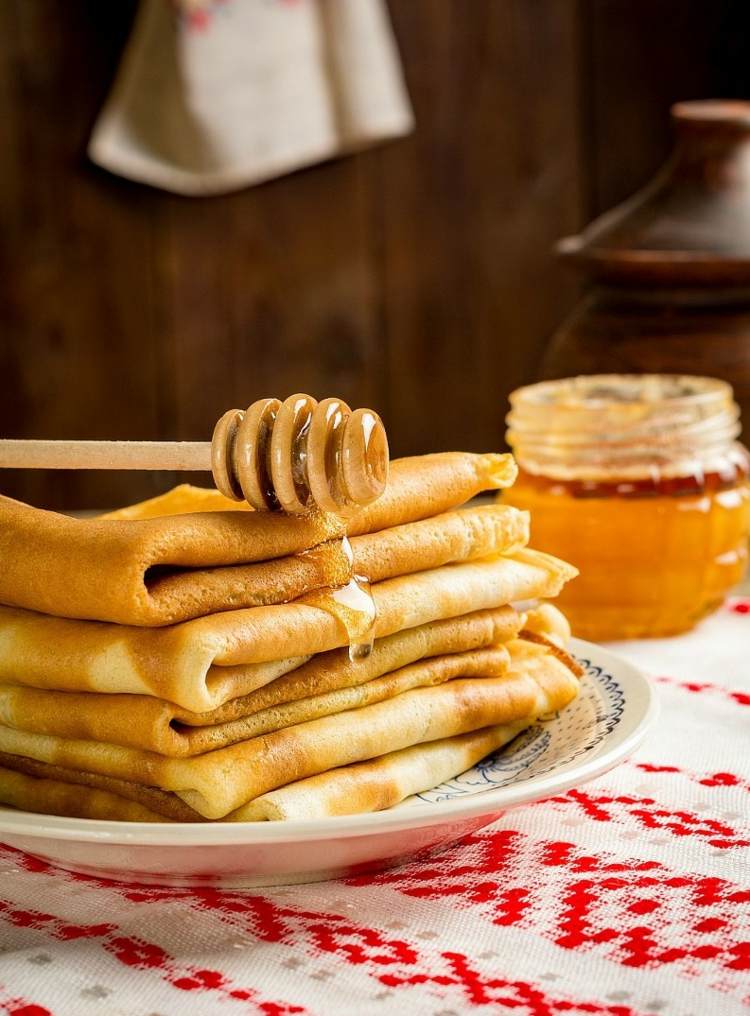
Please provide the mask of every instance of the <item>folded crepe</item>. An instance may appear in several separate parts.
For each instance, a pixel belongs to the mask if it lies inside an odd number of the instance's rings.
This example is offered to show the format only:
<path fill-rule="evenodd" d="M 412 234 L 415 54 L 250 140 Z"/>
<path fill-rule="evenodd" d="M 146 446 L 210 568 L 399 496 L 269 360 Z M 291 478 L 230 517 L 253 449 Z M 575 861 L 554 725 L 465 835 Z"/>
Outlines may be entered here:
<path fill-rule="evenodd" d="M 22 810 L 78 817 L 95 817 L 127 820 L 128 816 L 117 804 L 121 799 L 138 804 L 154 817 L 145 820 L 188 822 L 204 822 L 209 821 L 192 809 L 174 794 L 151 787 L 95 773 L 81 771 L 41 762 L 33 759 L 0 752 L 0 802 Z M 90 789 L 108 795 L 104 797 L 97 796 L 91 805 L 96 808 L 109 807 L 109 813 L 87 814 Z M 25 785 L 15 780 L 6 781 L 6 773 L 21 774 L 34 779 L 34 783 Z M 44 786 L 50 782 L 63 785 L 63 790 Z M 23 795 L 25 790 L 31 794 L 27 804 Z"/>
<path fill-rule="evenodd" d="M 291 603 L 218 613 L 165 628 L 148 629 L 81 620 L 64 619 L 8 607 L 0 607 L 0 682 L 61 690 L 150 695 L 170 701 L 194 711 L 210 710 L 271 680 L 261 666 L 278 659 L 280 646 L 288 657 L 283 666 L 291 670 L 295 658 L 313 655 L 348 644 L 348 633 L 323 594 L 314 593 Z M 554 597 L 577 569 L 549 555 L 523 549 L 510 556 L 452 565 L 375 583 L 371 589 L 377 612 L 374 633 L 375 638 L 420 625 L 522 600 Z"/>
<path fill-rule="evenodd" d="M 75 693 L 7 685 L 0 686 L 0 724 L 22 730 L 68 738 L 109 742 L 177 757 L 196 754 L 280 728 L 377 701 L 413 687 L 436 683 L 460 675 L 498 676 L 507 664 L 507 652 L 498 648 L 476 663 L 476 651 L 503 645 L 531 622 L 508 606 L 435 622 L 375 640 L 370 656 L 353 662 L 345 648 L 314 656 L 309 662 L 249 694 L 231 700 L 216 709 L 198 714 L 154 697 L 120 694 Z"/>
<path fill-rule="evenodd" d="M 479 761 L 509 742 L 529 725 L 526 719 L 514 723 L 487 728 L 454 737 L 417 745 L 370 760 L 338 768 L 292 783 L 263 795 L 243 806 L 228 816 L 229 821 L 246 821 L 313 820 L 335 816 L 378 811 L 392 807 L 408 797 L 434 788 L 471 768 Z"/>
<path fill-rule="evenodd" d="M 499 647 L 435 657 L 412 664 L 362 684 L 271 707 L 226 723 L 203 727 L 169 726 L 158 745 L 148 744 L 146 748 L 171 757 L 190 757 L 314 719 L 376 703 L 396 696 L 414 688 L 438 685 L 457 677 L 476 678 L 499 676 L 507 669 L 508 651 Z M 108 727 L 106 740 L 114 744 L 132 746 L 133 740 L 148 740 L 130 736 L 127 732 L 134 724 L 134 716 L 120 712 L 119 727 L 114 723 Z M 62 727 L 67 725 L 52 723 L 48 726 Z M 31 725 L 25 723 L 23 730 Z"/>
<path fill-rule="evenodd" d="M 507 506 L 490 505 L 447 513 L 425 520 L 351 538 L 348 548 L 337 538 L 300 553 L 257 563 L 199 569 L 151 568 L 145 578 L 149 612 L 134 623 L 152 626 L 164 625 L 224 610 L 284 603 L 320 588 L 346 585 L 353 573 L 374 582 L 420 570 L 435 568 L 448 563 L 481 558 L 493 553 L 508 553 L 528 543 L 528 513 Z"/>
<path fill-rule="evenodd" d="M 451 510 L 483 490 L 507 487 L 515 478 L 515 466 L 510 455 L 447 453 L 393 461 L 386 491 L 376 502 L 352 515 L 346 523 L 319 512 L 303 517 L 231 509 L 218 492 L 212 499 L 220 510 L 204 510 L 211 499 L 204 491 L 195 495 L 193 509 L 184 513 L 192 497 L 183 487 L 174 498 L 178 514 L 155 517 L 153 503 L 139 519 L 136 505 L 127 518 L 74 519 L 0 497 L 0 602 L 60 616 L 141 625 L 161 625 L 233 606 L 253 605 L 263 599 L 263 585 L 274 573 L 256 564 L 297 554 L 342 535 L 358 536 L 429 518 Z M 286 564 L 270 596 L 282 600 L 298 595 L 300 589 L 331 584 L 331 576 L 343 564 L 334 547 L 316 559 Z M 156 510 L 171 511 L 168 495 Z"/>
<path fill-rule="evenodd" d="M 437 741 L 420 744 L 373 759 L 334 769 L 286 785 L 258 797 L 228 815 L 230 821 L 287 820 L 312 820 L 332 816 L 376 811 L 392 807 L 410 796 L 433 788 L 470 768 L 483 758 L 509 742 L 531 724 L 528 716 L 515 721 Z M 553 648 L 531 648 L 525 637 L 511 644 L 512 664 L 511 673 L 522 672 L 549 688 L 549 671 L 556 672 L 561 684 L 560 695 L 555 704 L 555 710 L 565 705 L 563 688 L 567 686 L 573 698 L 576 692 L 568 676 L 560 671 L 561 666 L 578 677 L 583 672 L 565 652 L 559 657 Z M 547 626 L 537 622 L 540 629 Z"/>
<path fill-rule="evenodd" d="M 418 745 L 371 760 L 339 768 L 289 785 L 261 796 L 226 816 L 224 821 L 308 820 L 387 809 L 411 796 L 432 788 L 454 777 L 509 742 L 528 725 L 525 720 Z M 149 799 L 146 788 L 138 787 L 135 795 L 153 806 L 130 799 L 133 789 L 126 782 L 99 777 L 103 788 L 96 788 L 97 777 L 26 760 L 23 773 L 0 765 L 0 802 L 20 810 L 73 817 L 113 820 L 156 822 L 203 822 L 208 821 L 173 795 L 158 791 Z M 14 757 L 0 754 L 0 762 L 7 758 L 13 766 Z M 82 776 L 89 784 L 79 782 Z"/>
<path fill-rule="evenodd" d="M 223 779 L 258 786 L 258 771 L 277 765 L 280 771 L 265 776 L 274 787 L 251 796 L 224 816 L 225 820 L 306 819 L 389 807 L 408 795 L 429 789 L 465 770 L 543 715 L 563 708 L 577 693 L 578 685 L 574 670 L 544 645 L 514 639 L 509 645 L 511 666 L 504 678 L 469 682 L 456 681 L 441 688 L 407 693 L 402 699 L 320 720 L 250 743 L 241 760 L 232 748 L 201 757 L 210 761 L 217 784 Z M 72 758 L 86 753 L 74 749 L 68 757 L 61 751 L 56 765 L 51 744 L 43 750 L 40 742 L 35 757 L 0 752 L 0 802 L 26 810 L 74 816 L 140 820 L 203 821 L 205 815 L 194 810 L 196 794 L 187 803 L 174 793 L 105 773 L 100 763 L 97 771 L 71 767 Z M 456 697 L 446 693 L 473 683 L 483 690 L 505 684 L 505 694 L 497 693 L 493 707 L 475 708 L 472 718 L 503 717 L 497 722 L 458 733 L 463 724 L 473 722 L 463 688 Z M 364 736 L 371 720 L 389 735 L 376 747 L 356 740 L 357 731 Z M 386 717 L 383 706 L 407 706 L 400 720 L 398 707 Z M 427 692 L 442 691 L 441 702 L 427 701 Z M 464 703 L 460 715 L 450 716 L 450 706 Z M 422 736 L 422 743 L 406 742 L 397 747 L 400 740 Z M 133 802 L 146 812 L 138 818 L 132 811 Z M 37 761 L 45 753 L 50 761 Z M 201 761 L 195 758 L 182 767 Z"/>
<path fill-rule="evenodd" d="M 74 783 L 48 778 L 38 778 L 0 766 L 0 802 L 15 809 L 43 814 L 103 820 L 117 820 L 139 822 L 164 822 L 166 817 L 151 810 L 139 803 L 122 796 L 88 786 L 82 787 Z"/>
<path fill-rule="evenodd" d="M 59 738 L 0 727 L 0 751 L 75 770 L 99 774 L 173 792 L 193 809 L 208 819 L 219 819 L 259 796 L 283 785 L 345 765 L 403 749 L 419 743 L 450 737 L 489 726 L 506 725 L 524 719 L 529 723 L 540 715 L 560 709 L 574 697 L 578 689 L 577 677 L 546 646 L 515 639 L 509 646 L 514 666 L 504 676 L 453 680 L 435 687 L 417 688 L 384 701 L 289 727 L 190 758 L 173 758 L 106 743 Z"/>

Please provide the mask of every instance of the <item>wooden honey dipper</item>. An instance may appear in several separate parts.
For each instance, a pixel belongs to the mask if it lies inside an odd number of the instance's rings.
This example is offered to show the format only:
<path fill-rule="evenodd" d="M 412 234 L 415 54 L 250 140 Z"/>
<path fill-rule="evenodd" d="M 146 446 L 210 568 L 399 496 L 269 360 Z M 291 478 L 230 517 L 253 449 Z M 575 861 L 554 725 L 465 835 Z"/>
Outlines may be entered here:
<path fill-rule="evenodd" d="M 261 398 L 244 411 L 233 409 L 224 414 L 216 425 L 211 442 L 189 442 L 0 440 L 0 468 L 118 469 L 212 471 L 216 487 L 231 500 L 247 500 L 255 510 L 302 514 L 315 505 L 323 511 L 341 514 L 354 507 L 367 505 L 379 497 L 387 483 L 389 454 L 385 429 L 379 415 L 368 409 L 353 410 L 340 399 L 328 398 L 320 402 L 304 394 L 296 394 L 283 401 Z"/>

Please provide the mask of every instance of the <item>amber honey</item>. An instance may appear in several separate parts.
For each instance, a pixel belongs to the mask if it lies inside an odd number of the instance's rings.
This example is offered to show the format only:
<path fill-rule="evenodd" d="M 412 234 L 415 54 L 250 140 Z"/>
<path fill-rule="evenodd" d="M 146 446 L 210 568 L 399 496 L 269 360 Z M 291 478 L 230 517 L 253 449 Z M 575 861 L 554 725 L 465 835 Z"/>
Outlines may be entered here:
<path fill-rule="evenodd" d="M 720 604 L 745 571 L 750 523 L 749 456 L 736 441 L 737 414 L 729 387 L 721 382 L 699 378 L 607 376 L 546 383 L 514 392 L 509 435 L 521 467 L 515 486 L 505 493 L 503 501 L 532 512 L 532 545 L 570 561 L 580 569 L 580 576 L 568 585 L 558 600 L 577 635 L 595 640 L 671 635 L 685 630 Z M 523 402 L 533 400 L 531 411 Z"/>
<path fill-rule="evenodd" d="M 339 559 L 344 561 L 344 570 L 347 580 L 342 583 L 340 569 L 335 567 L 330 569 L 331 585 L 303 596 L 299 601 L 319 608 L 332 615 L 338 622 L 347 638 L 350 661 L 356 662 L 366 659 L 372 653 L 377 615 L 377 610 L 369 581 L 366 577 L 354 574 L 353 551 L 348 537 L 344 535 L 336 544 Z M 318 547 L 304 553 L 310 555 L 330 552 L 330 543 L 324 550 Z"/>

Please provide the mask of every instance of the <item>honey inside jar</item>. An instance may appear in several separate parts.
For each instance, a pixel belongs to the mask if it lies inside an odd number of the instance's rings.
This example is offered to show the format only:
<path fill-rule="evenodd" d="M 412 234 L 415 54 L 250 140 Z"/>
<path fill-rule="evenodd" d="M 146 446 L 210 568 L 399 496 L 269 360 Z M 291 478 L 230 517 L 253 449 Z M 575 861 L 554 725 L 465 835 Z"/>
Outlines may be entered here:
<path fill-rule="evenodd" d="M 546 382 L 520 389 L 512 394 L 508 437 L 519 463 L 519 477 L 502 500 L 531 512 L 533 545 L 572 562 L 582 573 L 563 592 L 558 600 L 578 636 L 595 640 L 671 635 L 688 629 L 720 603 L 745 572 L 750 524 L 749 456 L 738 442 L 738 411 L 729 386 L 715 379 L 665 375 L 601 375 Z"/>

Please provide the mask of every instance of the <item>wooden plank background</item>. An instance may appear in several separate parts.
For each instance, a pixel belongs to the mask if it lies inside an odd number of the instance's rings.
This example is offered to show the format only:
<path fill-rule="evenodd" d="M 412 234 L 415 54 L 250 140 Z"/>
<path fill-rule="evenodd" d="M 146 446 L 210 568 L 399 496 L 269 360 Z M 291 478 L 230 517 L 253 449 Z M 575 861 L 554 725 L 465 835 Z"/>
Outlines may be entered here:
<path fill-rule="evenodd" d="M 0 434 L 5 436 L 206 439 L 221 412 L 264 395 L 306 391 L 319 397 L 334 394 L 381 411 L 397 455 L 449 448 L 500 448 L 507 392 L 533 377 L 546 340 L 576 299 L 578 282 L 551 257 L 552 244 L 643 182 L 669 149 L 667 106 L 678 98 L 741 94 L 748 83 L 738 24 L 748 22 L 740 0 L 393 0 L 390 7 L 418 125 L 412 136 L 223 198 L 185 199 L 127 182 L 93 167 L 85 157 L 86 141 L 108 89 L 136 7 L 133 0 L 104 5 L 97 0 L 5 0 L 0 6 Z M 2 492 L 53 508 L 98 507 L 152 495 L 176 479 L 165 474 L 18 473 L 0 475 Z"/>

